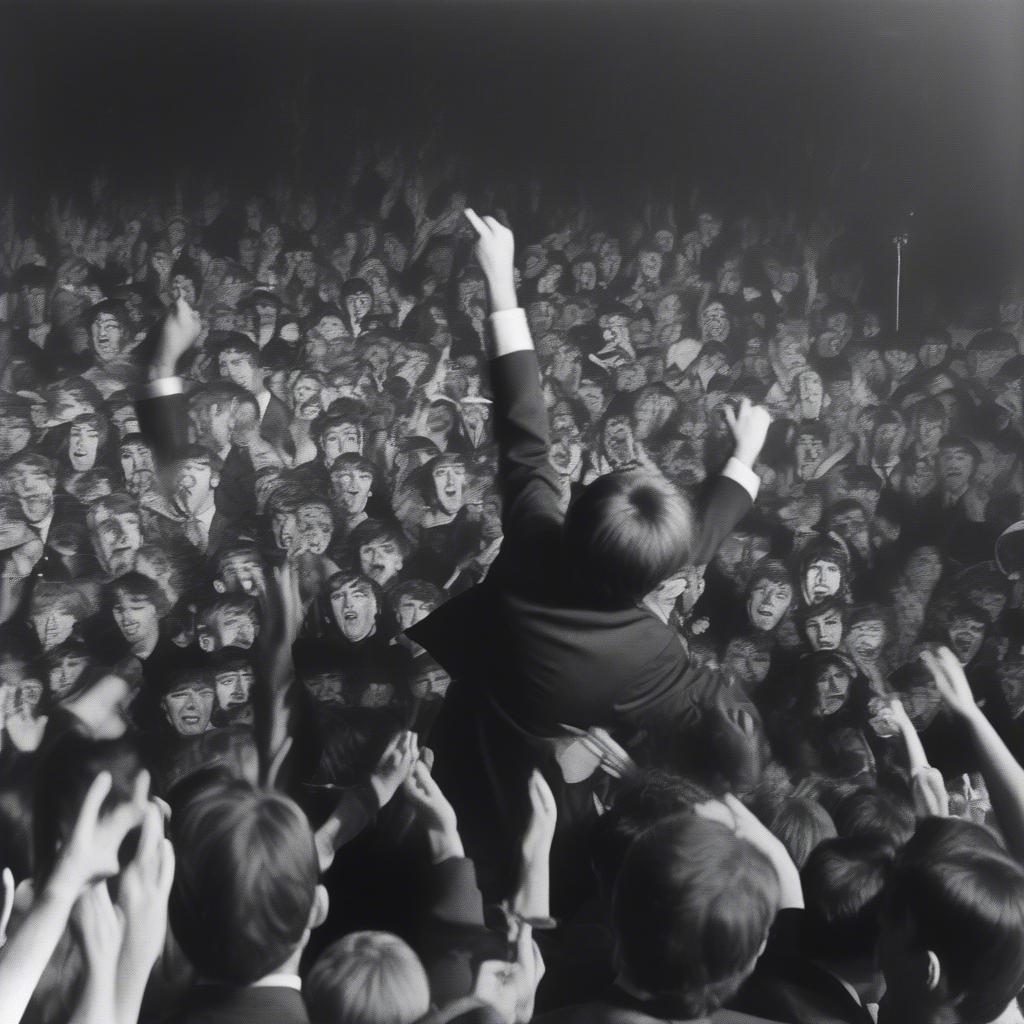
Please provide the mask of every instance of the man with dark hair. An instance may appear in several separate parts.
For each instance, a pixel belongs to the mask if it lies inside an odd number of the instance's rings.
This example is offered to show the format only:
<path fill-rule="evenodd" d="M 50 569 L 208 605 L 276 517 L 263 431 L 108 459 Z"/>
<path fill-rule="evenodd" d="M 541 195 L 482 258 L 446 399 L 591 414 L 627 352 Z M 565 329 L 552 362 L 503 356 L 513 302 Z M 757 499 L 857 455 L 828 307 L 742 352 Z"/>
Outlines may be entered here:
<path fill-rule="evenodd" d="M 537 1024 L 636 1024 L 703 1019 L 712 1014 L 718 1023 L 762 1020 L 720 1009 L 752 971 L 765 943 L 780 901 L 780 883 L 770 860 L 750 843 L 734 834 L 726 825 L 691 814 L 668 817 L 640 834 L 630 846 L 615 883 L 612 919 L 619 971 L 613 990 L 601 1000 L 540 1016 Z"/>
<path fill-rule="evenodd" d="M 183 1008 L 170 1017 L 171 1024 L 226 1024 L 237 1021 L 307 1024 L 309 1019 L 300 994 L 299 961 L 312 931 L 327 917 L 327 892 L 319 883 L 320 872 L 314 836 L 305 815 L 294 802 L 280 794 L 238 781 L 201 791 L 173 816 L 173 837 L 177 859 L 169 910 L 171 927 L 179 945 L 203 982 L 194 987 Z"/>

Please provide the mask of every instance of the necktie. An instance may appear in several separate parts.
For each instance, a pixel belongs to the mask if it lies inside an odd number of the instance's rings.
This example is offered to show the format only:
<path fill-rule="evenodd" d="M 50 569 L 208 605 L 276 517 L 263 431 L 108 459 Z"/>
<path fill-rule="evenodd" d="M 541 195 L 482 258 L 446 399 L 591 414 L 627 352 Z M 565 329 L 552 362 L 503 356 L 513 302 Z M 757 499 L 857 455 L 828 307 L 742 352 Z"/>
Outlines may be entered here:
<path fill-rule="evenodd" d="M 201 552 L 205 552 L 208 540 L 207 533 L 203 523 L 198 517 L 193 516 L 185 519 L 184 526 L 186 539 Z"/>

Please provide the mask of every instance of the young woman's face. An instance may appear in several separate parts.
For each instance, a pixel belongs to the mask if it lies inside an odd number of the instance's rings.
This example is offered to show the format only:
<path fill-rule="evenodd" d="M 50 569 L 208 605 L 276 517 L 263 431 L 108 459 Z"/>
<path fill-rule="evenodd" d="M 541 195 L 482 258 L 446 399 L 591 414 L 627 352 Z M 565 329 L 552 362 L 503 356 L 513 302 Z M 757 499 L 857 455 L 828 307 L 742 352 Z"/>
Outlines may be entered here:
<path fill-rule="evenodd" d="M 94 468 L 97 456 L 99 440 L 99 430 L 94 424 L 88 423 L 72 424 L 69 438 L 68 455 L 72 467 L 77 473 Z"/>
<path fill-rule="evenodd" d="M 71 693 L 88 664 L 88 658 L 84 655 L 68 653 L 62 656 L 58 662 L 50 668 L 48 676 L 50 692 L 54 701 L 62 700 Z"/>
<path fill-rule="evenodd" d="M 836 594 L 841 586 L 841 569 L 836 563 L 822 559 L 817 559 L 808 566 L 805 572 L 805 586 L 811 601 L 819 602 Z"/>
<path fill-rule="evenodd" d="M 841 709 L 846 701 L 851 682 L 850 675 L 838 665 L 828 664 L 818 675 L 816 679 L 816 685 L 818 697 L 817 710 L 821 716 L 827 716 L 835 713 Z"/>
<path fill-rule="evenodd" d="M 747 603 L 747 616 L 754 628 L 760 631 L 769 631 L 774 629 L 788 610 L 793 600 L 792 587 L 785 583 L 775 582 L 766 579 L 757 581 L 750 591 Z"/>

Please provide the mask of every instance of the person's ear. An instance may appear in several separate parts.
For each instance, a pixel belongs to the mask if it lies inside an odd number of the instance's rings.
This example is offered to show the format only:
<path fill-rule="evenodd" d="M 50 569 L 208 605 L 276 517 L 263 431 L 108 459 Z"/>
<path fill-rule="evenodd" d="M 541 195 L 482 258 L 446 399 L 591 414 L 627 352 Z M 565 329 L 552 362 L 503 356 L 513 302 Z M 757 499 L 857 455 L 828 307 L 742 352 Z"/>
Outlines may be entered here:
<path fill-rule="evenodd" d="M 198 644 L 201 650 L 205 653 L 213 653 L 215 649 L 215 643 L 213 637 L 207 633 L 203 633 L 199 638 Z"/>
<path fill-rule="evenodd" d="M 938 988 L 941 978 L 941 965 L 937 954 L 931 950 L 926 950 L 927 964 L 927 975 L 926 982 L 928 991 L 933 992 Z"/>
<path fill-rule="evenodd" d="M 160 705 L 165 717 L 166 721 L 173 726 L 173 720 L 171 715 L 168 701 L 166 697 L 161 698 Z"/>
<path fill-rule="evenodd" d="M 329 896 L 326 888 L 322 885 L 317 885 L 314 896 L 313 904 L 311 908 L 309 922 L 307 926 L 310 931 L 314 930 L 323 924 L 327 918 L 329 907 Z"/>
<path fill-rule="evenodd" d="M 210 488 L 215 489 L 219 486 L 220 474 L 215 472 L 211 472 L 210 481 Z"/>
<path fill-rule="evenodd" d="M 223 594 L 227 592 L 227 588 L 225 584 L 219 579 L 215 579 L 213 582 L 213 586 L 216 592 L 220 594 Z"/>

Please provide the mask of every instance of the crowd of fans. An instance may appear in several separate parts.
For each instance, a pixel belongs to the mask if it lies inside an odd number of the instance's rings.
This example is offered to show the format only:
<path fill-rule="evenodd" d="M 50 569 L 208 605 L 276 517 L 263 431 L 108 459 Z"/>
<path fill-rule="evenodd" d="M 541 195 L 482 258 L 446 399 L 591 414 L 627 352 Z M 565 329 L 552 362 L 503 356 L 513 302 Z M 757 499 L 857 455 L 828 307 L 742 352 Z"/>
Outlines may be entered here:
<path fill-rule="evenodd" d="M 449 161 L 414 168 L 397 153 L 362 153 L 345 181 L 321 196 L 286 186 L 244 197 L 227 188 L 183 186 L 163 202 L 118 195 L 98 177 L 87 194 L 5 211 L 0 225 L 0 1022 L 983 1021 L 1013 1018 L 1024 985 L 1024 289 L 1000 288 L 953 308 L 929 301 L 911 328 L 897 333 L 866 285 L 863 260 L 834 215 L 649 201 L 641 210 L 603 214 L 583 199 L 494 185 L 474 201 L 496 219 L 480 220 Z M 522 581 L 550 551 L 535 518 L 582 530 L 621 498 L 640 519 L 668 515 L 670 556 L 639 548 L 614 580 L 603 560 L 615 536 L 566 556 L 578 570 L 590 627 L 538 625 L 533 667 L 494 622 L 521 621 Z M 624 697 L 617 594 L 672 650 L 653 650 L 650 661 L 681 667 Z M 593 658 L 563 694 L 543 676 L 574 643 Z M 504 363 L 540 387 L 548 423 L 519 437 L 529 411 Z M 717 482 L 731 486 L 735 523 L 711 497 Z"/>

